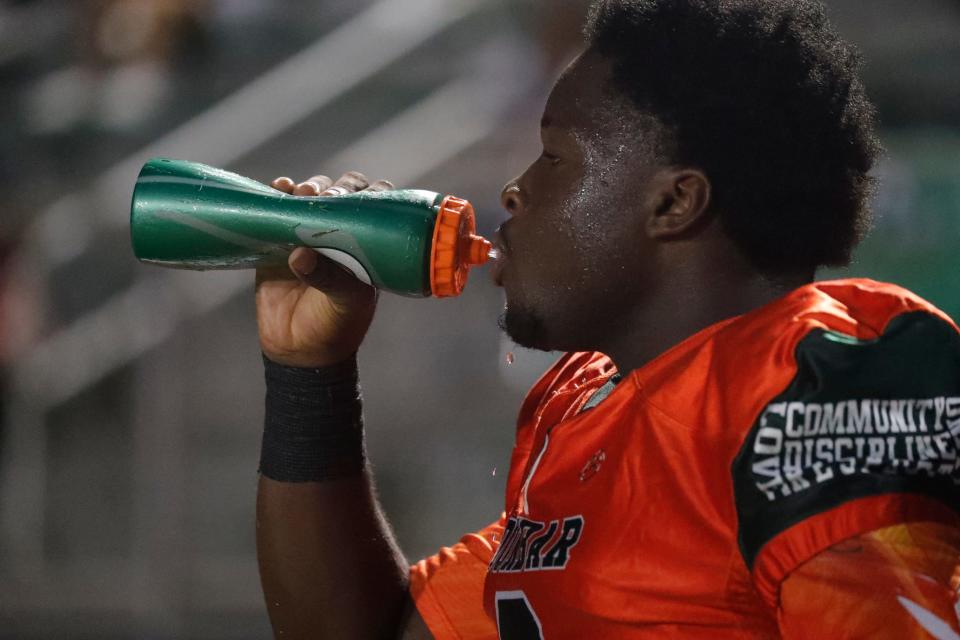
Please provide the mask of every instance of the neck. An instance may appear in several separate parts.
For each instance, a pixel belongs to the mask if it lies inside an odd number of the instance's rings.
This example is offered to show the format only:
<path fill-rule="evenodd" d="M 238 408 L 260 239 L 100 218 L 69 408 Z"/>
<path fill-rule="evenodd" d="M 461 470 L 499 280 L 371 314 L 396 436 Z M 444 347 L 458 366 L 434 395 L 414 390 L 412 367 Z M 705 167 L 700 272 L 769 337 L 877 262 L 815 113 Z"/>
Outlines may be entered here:
<path fill-rule="evenodd" d="M 601 350 L 613 360 L 619 371 L 626 373 L 641 367 L 662 353 L 696 333 L 716 323 L 748 312 L 764 305 L 813 280 L 812 275 L 806 275 L 772 279 L 760 273 L 740 260 L 725 266 L 698 250 L 687 262 L 680 261 L 686 268 L 673 271 L 670 278 L 665 278 L 653 293 L 626 313 L 620 325 L 624 330 L 612 335 Z"/>

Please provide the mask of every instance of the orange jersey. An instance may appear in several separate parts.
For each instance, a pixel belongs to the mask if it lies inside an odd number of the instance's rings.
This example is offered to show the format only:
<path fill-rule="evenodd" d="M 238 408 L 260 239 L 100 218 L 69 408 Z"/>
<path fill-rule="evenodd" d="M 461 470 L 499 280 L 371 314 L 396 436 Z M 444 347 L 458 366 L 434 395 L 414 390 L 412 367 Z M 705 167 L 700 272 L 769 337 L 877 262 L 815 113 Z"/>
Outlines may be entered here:
<path fill-rule="evenodd" d="M 612 385 L 616 372 L 610 359 L 595 353 L 567 354 L 534 386 L 521 409 L 506 495 L 505 513 L 499 522 L 412 568 L 410 590 L 422 616 L 437 638 L 497 638 L 556 638 L 778 638 L 777 614 L 781 584 L 792 571 L 821 552 L 850 537 L 908 521 L 960 525 L 960 335 L 949 317 L 903 288 L 864 280 L 845 280 L 807 285 L 760 309 L 706 328 Z"/>

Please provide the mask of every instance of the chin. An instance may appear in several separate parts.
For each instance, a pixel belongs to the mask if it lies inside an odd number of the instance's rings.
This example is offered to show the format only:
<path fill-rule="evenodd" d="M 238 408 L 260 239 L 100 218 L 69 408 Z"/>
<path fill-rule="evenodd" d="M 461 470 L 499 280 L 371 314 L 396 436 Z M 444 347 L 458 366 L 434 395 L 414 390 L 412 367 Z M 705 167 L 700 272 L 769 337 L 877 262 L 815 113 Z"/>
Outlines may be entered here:
<path fill-rule="evenodd" d="M 518 309 L 508 305 L 498 321 L 500 327 L 519 346 L 536 350 L 551 351 L 552 349 L 547 338 L 547 334 L 541 317 L 533 311 Z"/>

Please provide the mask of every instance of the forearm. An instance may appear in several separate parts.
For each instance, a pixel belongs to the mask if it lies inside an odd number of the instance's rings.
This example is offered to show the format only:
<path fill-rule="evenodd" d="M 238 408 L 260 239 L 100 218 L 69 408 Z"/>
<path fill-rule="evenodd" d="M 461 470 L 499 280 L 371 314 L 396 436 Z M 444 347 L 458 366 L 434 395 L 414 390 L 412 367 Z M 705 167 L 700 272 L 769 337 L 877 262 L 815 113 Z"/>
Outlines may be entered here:
<path fill-rule="evenodd" d="M 300 483 L 278 482 L 262 476 L 259 483 L 257 505 L 257 545 L 262 585 L 275 635 L 288 638 L 392 638 L 396 633 L 407 592 L 407 566 L 392 537 L 374 496 L 369 473 L 365 471 L 362 475 L 320 482 Z"/>
<path fill-rule="evenodd" d="M 407 568 L 376 500 L 371 476 L 365 462 L 355 361 L 321 369 L 299 369 L 279 366 L 265 359 L 267 386 L 266 414 L 257 505 L 257 543 L 262 585 L 275 635 L 287 638 L 386 638 L 395 636 L 407 590 Z"/>

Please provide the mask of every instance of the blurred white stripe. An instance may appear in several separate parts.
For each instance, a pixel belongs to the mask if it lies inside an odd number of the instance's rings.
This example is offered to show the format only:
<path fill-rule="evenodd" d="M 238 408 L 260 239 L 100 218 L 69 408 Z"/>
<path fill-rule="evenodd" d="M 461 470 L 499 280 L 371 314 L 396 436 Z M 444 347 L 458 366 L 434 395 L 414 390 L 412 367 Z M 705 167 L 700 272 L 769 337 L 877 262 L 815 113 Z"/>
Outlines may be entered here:
<path fill-rule="evenodd" d="M 951 628 L 950 624 L 943 620 L 933 613 L 920 605 L 905 597 L 901 596 L 897 596 L 898 601 L 931 636 L 937 640 L 960 640 L 960 636 Z"/>
<path fill-rule="evenodd" d="M 364 81 L 483 4 L 485 0 L 382 0 L 303 50 L 161 138 L 132 154 L 109 169 L 93 184 L 90 195 L 97 206 L 77 207 L 77 194 L 70 194 L 56 201 L 41 214 L 27 233 L 28 255 L 39 261 L 38 268 L 49 271 L 81 254 L 100 228 L 119 228 L 127 223 L 129 197 L 140 168 L 146 159 L 156 156 L 196 159 L 217 166 L 226 165 L 259 146 Z M 86 211 L 97 212 L 93 218 L 83 216 Z"/>
<path fill-rule="evenodd" d="M 85 192 L 66 195 L 48 208 L 27 231 L 21 255 L 25 268 L 42 280 L 53 269 L 81 255 L 99 232 L 127 225 L 130 194 L 143 161 L 157 155 L 195 159 L 222 166 L 242 156 L 383 69 L 482 4 L 486 0 L 383 0 L 202 114 L 113 166 Z M 0 483 L 0 531 L 13 575 L 36 580 L 43 572 L 43 524 L 45 504 L 46 412 L 164 341 L 183 322 L 212 310 L 252 284 L 252 274 L 243 272 L 195 273 L 168 271 L 138 282 L 103 305 L 25 352 L 11 367 L 13 390 Z M 484 127 L 431 131 L 429 135 L 448 136 L 432 157 L 411 159 L 397 181 L 412 179 L 484 137 Z M 476 105 L 463 100 L 442 105 L 429 99 L 397 117 L 430 123 L 430 119 L 411 116 L 424 104 L 435 113 L 440 106 L 464 118 L 477 118 Z M 357 148 L 371 148 L 370 136 L 358 141 Z M 388 127 L 379 129 L 378 136 L 391 133 Z M 311 73 L 311 82 L 302 82 L 304 73 Z M 88 211 L 100 212 L 94 217 L 82 217 Z M 485 100 L 486 107 L 496 111 L 496 106 Z"/>
<path fill-rule="evenodd" d="M 15 367 L 14 382 L 17 394 L 45 407 L 57 406 L 114 370 L 132 361 L 146 351 L 160 344 L 184 321 L 209 312 L 252 284 L 252 272 L 199 272 L 159 271 L 157 276 L 137 283 L 129 289 L 114 296 L 99 308 L 30 349 Z M 398 184 L 407 184 L 442 164 L 456 158 L 458 154 L 492 134 L 498 123 L 498 116 L 511 99 L 511 84 L 505 81 L 494 89 L 486 78 L 468 77 L 449 83 L 352 144 L 330 161 L 330 166 L 372 168 Z"/>

